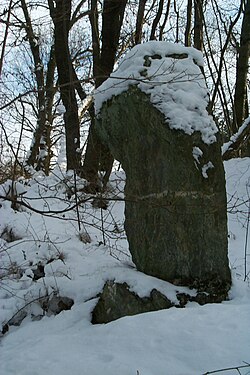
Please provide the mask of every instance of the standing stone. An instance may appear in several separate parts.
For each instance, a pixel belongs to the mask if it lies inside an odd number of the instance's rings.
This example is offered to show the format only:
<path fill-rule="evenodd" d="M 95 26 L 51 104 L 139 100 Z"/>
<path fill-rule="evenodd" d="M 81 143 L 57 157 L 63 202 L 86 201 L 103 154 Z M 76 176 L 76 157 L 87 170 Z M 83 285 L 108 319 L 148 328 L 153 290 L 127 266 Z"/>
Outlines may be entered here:
<path fill-rule="evenodd" d="M 189 98 L 183 100 L 184 104 L 182 126 L 175 126 L 175 115 L 168 117 L 167 108 L 172 108 L 173 104 L 162 110 L 162 103 L 165 94 L 166 104 L 170 100 L 177 104 L 174 114 L 178 117 L 178 97 L 173 99 L 165 85 L 158 94 L 164 93 L 159 106 L 152 94 L 141 87 L 136 80 L 125 89 L 118 91 L 111 77 L 103 90 L 110 84 L 110 91 L 115 93 L 101 103 L 97 93 L 96 97 L 100 107 L 96 126 L 100 135 L 107 144 L 116 159 L 120 161 L 126 173 L 125 201 L 125 228 L 133 261 L 138 270 L 178 285 L 188 285 L 209 293 L 225 295 L 231 284 L 231 279 L 227 254 L 227 225 L 225 179 L 217 130 L 211 119 L 211 130 L 208 126 L 208 116 L 205 110 L 200 109 L 196 91 L 197 107 L 192 108 L 192 117 L 190 117 L 190 109 L 186 103 Z M 177 53 L 169 55 L 157 51 L 157 42 L 154 42 L 152 54 L 144 56 L 142 46 L 139 54 L 142 58 L 142 67 L 150 67 L 155 59 L 162 60 L 162 65 L 166 59 L 179 61 L 190 57 L 190 49 L 186 48 L 187 53 Z M 186 75 L 181 84 L 184 88 L 179 97 L 192 94 L 184 86 L 189 84 L 190 77 Z M 189 65 L 200 74 L 199 68 L 190 58 Z M 196 127 L 186 127 L 193 117 Z M 180 64 L 178 69 L 185 75 L 186 71 Z M 139 75 L 143 72 L 143 77 L 147 77 L 147 71 L 141 70 Z M 195 110 L 199 115 L 200 125 L 197 121 Z M 123 73 L 117 70 L 118 78 Z M 163 45 L 158 44 L 161 52 Z M 174 85 L 169 83 L 170 90 Z M 152 87 L 154 83 L 148 79 Z M 201 104 L 204 98 L 200 97 Z"/>

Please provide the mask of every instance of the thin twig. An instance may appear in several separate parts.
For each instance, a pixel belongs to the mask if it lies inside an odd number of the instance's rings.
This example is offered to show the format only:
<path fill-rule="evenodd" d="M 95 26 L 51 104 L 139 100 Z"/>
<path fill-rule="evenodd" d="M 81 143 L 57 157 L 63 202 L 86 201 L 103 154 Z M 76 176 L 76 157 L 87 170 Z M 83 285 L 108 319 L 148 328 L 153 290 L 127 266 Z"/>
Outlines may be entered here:
<path fill-rule="evenodd" d="M 76 172 L 74 169 L 74 181 L 75 197 L 75 206 L 77 215 L 77 219 L 79 232 L 81 231 L 81 223 L 80 219 L 79 208 L 77 192 L 77 185 L 76 176 Z"/>
<path fill-rule="evenodd" d="M 246 281 L 247 277 L 247 255 L 248 239 L 249 228 L 250 216 L 250 204 L 249 202 L 248 213 L 247 223 L 246 232 L 245 242 L 244 257 L 244 281 Z"/>
<path fill-rule="evenodd" d="M 233 367 L 225 368 L 220 369 L 207 372 L 202 375 L 216 374 L 214 373 L 216 373 L 228 371 L 233 370 L 235 370 L 239 372 L 239 369 L 250 367 L 250 366 L 248 363 L 247 365 L 237 366 Z"/>

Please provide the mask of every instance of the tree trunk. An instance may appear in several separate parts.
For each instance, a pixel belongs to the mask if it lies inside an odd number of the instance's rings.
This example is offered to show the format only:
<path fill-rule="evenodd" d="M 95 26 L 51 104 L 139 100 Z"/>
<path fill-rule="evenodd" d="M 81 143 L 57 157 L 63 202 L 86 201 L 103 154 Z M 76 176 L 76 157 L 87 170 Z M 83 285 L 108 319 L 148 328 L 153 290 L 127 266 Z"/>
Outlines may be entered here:
<path fill-rule="evenodd" d="M 105 0 L 103 5 L 102 24 L 102 47 L 100 51 L 100 48 L 98 26 L 97 0 L 91 0 L 91 11 L 90 20 L 92 31 L 93 57 L 93 71 L 96 87 L 99 87 L 109 76 L 113 70 L 116 54 L 118 47 L 120 32 L 123 21 L 127 0 Z M 105 186 L 109 178 L 113 163 L 113 158 L 107 146 L 100 141 L 95 129 L 95 123 L 94 106 L 92 105 L 90 110 L 91 122 L 83 167 L 83 177 L 90 181 L 91 189 L 96 190 L 98 187 L 97 183 L 99 170 L 104 171 L 103 186 Z"/>
<path fill-rule="evenodd" d="M 194 47 L 197 49 L 202 51 L 203 49 L 203 0 L 194 0 Z"/>
<path fill-rule="evenodd" d="M 113 71 L 115 60 L 119 42 L 120 33 L 123 21 L 125 9 L 128 0 L 105 0 L 104 2 L 102 20 L 102 43 L 100 64 L 100 68 L 102 75 L 101 77 L 98 77 L 97 83 L 97 87 L 105 81 Z"/>
<path fill-rule="evenodd" d="M 235 133 L 242 124 L 244 120 L 247 116 L 246 110 L 247 106 L 247 84 L 248 64 L 250 53 L 250 0 L 245 0 L 245 9 L 242 23 L 240 43 L 238 54 L 236 70 L 236 79 L 234 101 L 234 131 Z"/>
<path fill-rule="evenodd" d="M 156 17 L 155 17 L 153 22 L 150 36 L 150 40 L 154 40 L 156 39 L 155 32 L 156 34 L 156 29 L 161 17 L 163 10 L 164 0 L 160 0 L 159 3 L 158 11 L 157 12 Z"/>
<path fill-rule="evenodd" d="M 171 0 L 168 0 L 166 8 L 166 10 L 163 23 L 162 24 L 161 26 L 160 24 L 159 31 L 159 41 L 162 41 L 163 39 L 163 35 L 166 24 L 169 16 L 170 10 Z"/>
<path fill-rule="evenodd" d="M 10 1 L 7 13 L 7 19 L 6 24 L 3 41 L 1 44 L 2 44 L 2 48 L 0 58 L 0 78 L 1 76 L 3 65 L 5 51 L 7 40 L 10 24 L 10 19 L 12 7 L 13 0 L 10 0 Z"/>
<path fill-rule="evenodd" d="M 134 43 L 137 44 L 141 43 L 142 34 L 143 20 L 144 15 L 145 7 L 147 0 L 140 0 L 139 3 L 137 15 L 136 24 L 136 29 L 134 39 Z"/>
<path fill-rule="evenodd" d="M 40 56 L 40 52 L 39 43 L 37 43 L 37 39 L 34 33 L 31 21 L 26 2 L 25 0 L 21 0 L 21 4 L 25 20 L 25 28 L 27 36 L 30 46 L 35 67 L 34 69 L 35 73 L 37 89 L 38 103 L 38 113 L 37 126 L 33 136 L 33 140 L 27 160 L 27 164 L 34 167 L 37 157 L 39 150 L 40 141 L 45 127 L 46 118 L 45 101 L 44 68 L 43 63 Z"/>
<path fill-rule="evenodd" d="M 50 162 L 53 155 L 51 148 L 52 147 L 51 142 L 51 135 L 53 119 L 53 112 L 52 114 L 54 97 L 56 90 L 54 86 L 54 80 L 56 64 L 55 59 L 55 49 L 53 44 L 51 47 L 49 61 L 47 67 L 46 79 L 45 86 L 45 100 L 46 118 L 45 127 L 43 131 L 40 143 L 40 150 L 45 150 L 45 159 L 38 159 L 38 169 L 44 169 L 45 174 L 48 175 L 50 171 Z M 42 166 L 39 166 L 40 162 Z"/>
<path fill-rule="evenodd" d="M 176 34 L 175 43 L 179 43 L 179 23 L 180 15 L 179 8 L 177 6 L 176 0 L 174 0 L 173 4 L 174 6 L 174 11 L 176 15 Z"/>
<path fill-rule="evenodd" d="M 64 106 L 66 110 L 64 116 L 66 139 L 66 145 L 67 167 L 68 170 L 76 170 L 77 173 L 80 173 L 81 167 L 81 156 L 79 151 L 80 147 L 80 130 L 78 114 L 78 108 L 75 91 L 73 73 L 68 42 L 69 36 L 71 9 L 71 1 L 67 0 L 57 0 L 55 8 L 54 5 L 53 0 L 48 0 L 50 9 L 51 16 L 53 20 L 55 29 L 55 53 L 61 97 Z"/>
<path fill-rule="evenodd" d="M 100 76 L 99 68 L 100 66 L 100 39 L 99 35 L 98 14 L 98 5 L 97 0 L 91 0 L 91 12 L 89 18 L 91 26 L 92 37 L 92 41 L 93 55 L 92 53 L 93 59 L 93 76 L 95 80 L 97 78 L 96 77 Z"/>
<path fill-rule="evenodd" d="M 191 31 L 192 13 L 192 0 L 188 0 L 187 9 L 187 18 L 186 22 L 185 37 L 185 46 L 190 47 L 191 45 Z"/>
<path fill-rule="evenodd" d="M 47 175 L 49 172 L 49 168 L 51 156 L 50 143 L 51 143 L 50 136 L 53 118 L 52 117 L 52 108 L 55 91 L 53 86 L 54 82 L 55 63 L 54 54 L 54 46 L 51 47 L 46 76 L 46 84 L 44 77 L 44 67 L 41 56 L 40 48 L 35 34 L 33 28 L 28 10 L 27 5 L 25 0 L 21 0 L 21 4 L 25 19 L 25 27 L 33 58 L 35 67 L 35 75 L 37 88 L 38 108 L 38 113 L 37 126 L 33 136 L 33 140 L 27 160 L 27 164 L 37 168 L 37 170 L 43 170 Z"/>
<path fill-rule="evenodd" d="M 224 60 L 227 48 L 231 39 L 233 30 L 239 19 L 241 15 L 243 2 L 241 0 L 240 6 L 238 12 L 233 20 L 231 20 L 226 34 L 226 39 L 223 46 L 221 50 L 219 65 L 214 64 L 216 70 L 217 76 L 216 81 L 214 81 L 214 87 L 210 102 L 209 101 L 208 111 L 211 115 L 212 114 L 217 94 L 219 93 L 220 89 L 222 86 L 222 75 L 224 64 Z M 206 36 L 208 39 L 207 28 L 205 25 Z M 234 133 L 238 130 L 237 129 L 233 129 L 233 133 Z M 210 47 L 210 52 L 212 55 L 212 51 Z M 208 45 L 210 45 L 210 42 L 208 42 Z"/>

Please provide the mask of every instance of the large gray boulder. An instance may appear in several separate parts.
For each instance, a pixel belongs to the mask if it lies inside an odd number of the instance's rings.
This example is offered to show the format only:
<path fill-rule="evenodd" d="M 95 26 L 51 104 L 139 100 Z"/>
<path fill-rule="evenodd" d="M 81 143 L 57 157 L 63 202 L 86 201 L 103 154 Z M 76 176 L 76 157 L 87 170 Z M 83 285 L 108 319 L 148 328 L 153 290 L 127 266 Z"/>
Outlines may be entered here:
<path fill-rule="evenodd" d="M 142 84 L 135 80 L 125 88 L 117 90 L 119 78 L 110 78 L 104 87 L 100 86 L 100 93 L 110 90 L 110 95 L 102 98 L 96 94 L 98 110 L 97 130 L 112 152 L 114 157 L 121 162 L 126 174 L 125 199 L 125 228 L 133 260 L 138 270 L 178 285 L 187 285 L 212 294 L 217 293 L 224 296 L 231 284 L 231 277 L 228 262 L 227 225 L 225 179 L 217 130 L 211 118 L 206 112 L 203 79 L 192 49 L 182 47 L 178 56 L 178 47 L 173 55 L 166 52 L 169 46 L 165 45 L 164 54 L 160 43 L 158 52 L 155 41 L 151 47 L 151 54 L 143 55 L 143 47 L 139 47 L 128 56 L 141 56 L 142 66 L 138 71 L 143 80 Z M 156 61 L 167 66 L 182 63 L 176 69 L 176 77 L 182 73 L 181 89 L 170 82 L 159 83 L 156 89 L 147 69 L 151 68 Z M 188 66 L 199 78 L 199 83 L 202 87 L 201 91 L 191 84 Z M 146 76 L 151 90 L 144 89 Z M 195 91 L 193 100 L 189 101 L 188 95 L 192 95 L 192 86 Z M 117 77 L 124 73 L 117 71 Z M 182 109 L 181 115 L 178 108 Z"/>

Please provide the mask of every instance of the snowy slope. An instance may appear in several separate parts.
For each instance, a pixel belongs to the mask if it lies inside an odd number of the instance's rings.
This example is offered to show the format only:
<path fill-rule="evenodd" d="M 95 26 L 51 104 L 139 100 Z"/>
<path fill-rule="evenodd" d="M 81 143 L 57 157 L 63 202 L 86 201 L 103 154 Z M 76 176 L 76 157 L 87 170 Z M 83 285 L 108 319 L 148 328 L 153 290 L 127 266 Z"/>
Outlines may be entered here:
<path fill-rule="evenodd" d="M 80 205 L 81 228 L 79 232 L 76 209 L 67 211 L 75 202 L 74 194 L 69 198 L 74 187 L 74 177 L 58 171 L 49 178 L 37 173 L 36 180 L 26 181 L 17 184 L 16 189 L 24 201 L 38 211 L 54 210 L 52 215 L 44 216 L 25 207 L 15 212 L 10 206 L 10 202 L 1 200 L 0 219 L 0 232 L 4 234 L 0 244 L 0 324 L 5 325 L 17 311 L 24 307 L 28 314 L 19 327 L 10 326 L 8 332 L 0 338 L 0 375 L 7 375 L 145 375 L 200 375 L 216 369 L 245 365 L 244 361 L 250 363 L 250 261 L 245 265 L 245 250 L 250 186 L 250 158 L 229 160 L 225 164 L 227 181 L 229 230 L 229 255 L 233 278 L 233 284 L 230 294 L 230 301 L 219 304 L 201 306 L 191 302 L 184 310 L 175 308 L 120 319 L 105 325 L 95 325 L 90 324 L 91 312 L 97 301 L 95 297 L 101 290 L 106 280 L 128 281 L 133 290 L 143 297 L 154 287 L 174 299 L 177 287 L 136 271 L 131 261 L 125 236 L 122 229 L 124 203 L 118 199 L 123 197 L 124 175 L 122 171 L 113 174 L 109 195 L 112 199 L 107 210 L 101 210 L 92 206 L 90 198 L 79 191 L 78 199 L 88 200 Z M 62 311 L 59 315 L 45 316 L 38 321 L 31 318 L 43 313 L 37 302 L 38 297 L 54 293 L 72 298 L 75 302 L 70 311 Z M 36 281 L 32 279 L 38 263 L 44 266 L 45 275 Z M 5 195 L 9 188 L 9 183 L 1 187 L 0 195 Z M 241 369 L 241 374 L 250 373 L 250 368 Z M 227 371 L 226 374 L 236 374 L 236 371 Z M 77 181 L 79 187 L 85 181 Z M 179 292 L 187 289 L 178 287 Z M 247 274 L 245 283 L 245 270 Z"/>

